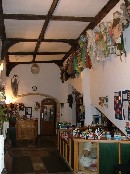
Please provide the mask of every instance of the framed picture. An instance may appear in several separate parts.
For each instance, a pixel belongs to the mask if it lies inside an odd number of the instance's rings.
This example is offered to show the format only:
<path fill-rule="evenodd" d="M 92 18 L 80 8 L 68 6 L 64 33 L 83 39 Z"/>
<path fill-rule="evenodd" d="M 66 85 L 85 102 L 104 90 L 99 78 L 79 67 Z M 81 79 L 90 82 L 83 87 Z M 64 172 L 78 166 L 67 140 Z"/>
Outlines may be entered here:
<path fill-rule="evenodd" d="M 32 107 L 25 107 L 25 114 L 28 118 L 28 116 L 31 117 L 32 115 Z"/>

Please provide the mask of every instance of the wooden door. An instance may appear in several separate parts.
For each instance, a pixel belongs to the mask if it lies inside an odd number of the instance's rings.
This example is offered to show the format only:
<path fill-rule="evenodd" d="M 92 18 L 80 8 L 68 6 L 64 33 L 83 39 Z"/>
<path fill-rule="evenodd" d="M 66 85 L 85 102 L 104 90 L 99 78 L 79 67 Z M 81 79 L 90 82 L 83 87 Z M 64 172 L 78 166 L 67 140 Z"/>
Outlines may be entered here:
<path fill-rule="evenodd" d="M 55 135 L 56 133 L 56 104 L 55 100 L 54 100 L 50 98 L 45 98 L 47 99 L 44 99 L 41 103 L 40 121 L 40 134 L 43 135 Z"/>

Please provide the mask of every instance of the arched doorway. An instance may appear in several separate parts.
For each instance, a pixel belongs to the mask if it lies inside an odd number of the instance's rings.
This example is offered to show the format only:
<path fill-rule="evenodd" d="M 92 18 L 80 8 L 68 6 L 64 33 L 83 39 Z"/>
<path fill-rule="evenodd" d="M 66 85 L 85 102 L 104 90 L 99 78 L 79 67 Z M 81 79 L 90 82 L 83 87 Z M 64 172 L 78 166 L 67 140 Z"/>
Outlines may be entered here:
<path fill-rule="evenodd" d="M 55 135 L 56 133 L 56 101 L 54 99 L 50 98 L 45 98 L 47 99 L 43 99 L 41 102 L 40 120 L 40 135 Z"/>

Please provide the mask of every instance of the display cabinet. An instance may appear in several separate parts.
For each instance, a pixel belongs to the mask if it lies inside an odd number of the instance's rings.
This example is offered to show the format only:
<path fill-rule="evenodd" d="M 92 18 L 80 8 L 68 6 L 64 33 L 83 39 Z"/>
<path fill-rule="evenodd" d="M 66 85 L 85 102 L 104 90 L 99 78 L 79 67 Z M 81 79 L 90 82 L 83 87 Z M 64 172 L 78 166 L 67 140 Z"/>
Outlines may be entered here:
<path fill-rule="evenodd" d="M 114 165 L 121 162 L 126 162 L 128 159 L 130 155 L 130 141 L 128 140 L 107 140 L 106 138 L 98 140 L 90 139 L 84 139 L 77 137 L 73 137 L 72 130 L 73 129 L 59 129 L 58 132 L 58 148 L 60 153 L 68 163 L 70 166 L 74 171 L 75 172 L 80 172 L 78 171 L 94 174 L 109 174 L 114 172 Z"/>
<path fill-rule="evenodd" d="M 74 143 L 74 168 L 73 168 L 75 172 L 81 171 L 88 172 L 88 171 L 94 174 L 109 174 L 114 172 L 114 165 L 118 163 L 123 161 L 123 162 L 127 161 L 129 156 L 130 156 L 130 141 L 124 140 L 126 141 L 122 140 L 118 141 L 119 140 L 91 140 L 77 139 L 73 139 Z M 89 149 L 86 144 L 87 143 L 91 143 L 96 149 L 96 154 L 93 155 L 93 159 L 95 159 L 95 161 L 89 159 L 90 155 L 86 155 L 86 152 L 87 148 Z M 84 162 L 82 162 L 83 154 L 84 156 Z M 89 163 L 90 165 L 90 166 L 88 165 Z M 91 149 L 89 152 L 90 153 Z M 86 165 L 85 163 L 86 161 Z"/>
<path fill-rule="evenodd" d="M 20 119 L 16 121 L 16 136 L 17 140 L 22 140 L 20 141 L 27 140 L 33 140 L 35 143 L 35 140 L 37 136 L 38 132 L 37 131 L 37 126 L 36 121 L 32 119 L 28 119 L 24 120 L 22 119 Z"/>

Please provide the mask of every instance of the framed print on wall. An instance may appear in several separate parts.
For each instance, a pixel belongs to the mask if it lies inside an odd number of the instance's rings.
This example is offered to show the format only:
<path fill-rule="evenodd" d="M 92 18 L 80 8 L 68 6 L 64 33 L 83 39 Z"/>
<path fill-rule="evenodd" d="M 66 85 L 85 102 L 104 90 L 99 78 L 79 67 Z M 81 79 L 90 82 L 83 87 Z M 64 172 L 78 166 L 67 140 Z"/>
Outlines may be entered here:
<path fill-rule="evenodd" d="M 25 107 L 25 115 L 28 117 L 32 117 L 32 107 Z"/>

